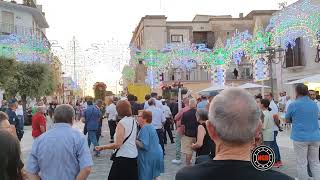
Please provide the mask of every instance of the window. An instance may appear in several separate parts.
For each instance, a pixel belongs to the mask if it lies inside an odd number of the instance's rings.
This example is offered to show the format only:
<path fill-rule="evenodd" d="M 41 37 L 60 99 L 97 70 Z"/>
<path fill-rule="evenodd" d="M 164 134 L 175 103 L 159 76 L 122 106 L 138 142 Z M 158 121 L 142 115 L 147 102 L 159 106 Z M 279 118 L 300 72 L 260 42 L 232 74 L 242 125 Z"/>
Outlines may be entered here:
<path fill-rule="evenodd" d="M 179 43 L 183 42 L 183 35 L 171 35 L 171 42 L 175 43 Z"/>
<path fill-rule="evenodd" d="M 14 32 L 14 14 L 12 12 L 2 11 L 1 16 L 2 14 L 2 33 L 10 34 Z"/>
<path fill-rule="evenodd" d="M 303 64 L 301 54 L 301 39 L 299 38 L 298 37 L 295 41 L 296 45 L 292 48 L 293 47 L 289 44 L 288 48 L 286 52 L 285 63 L 286 63 L 286 67 L 292 67 L 299 66 L 303 66 Z"/>

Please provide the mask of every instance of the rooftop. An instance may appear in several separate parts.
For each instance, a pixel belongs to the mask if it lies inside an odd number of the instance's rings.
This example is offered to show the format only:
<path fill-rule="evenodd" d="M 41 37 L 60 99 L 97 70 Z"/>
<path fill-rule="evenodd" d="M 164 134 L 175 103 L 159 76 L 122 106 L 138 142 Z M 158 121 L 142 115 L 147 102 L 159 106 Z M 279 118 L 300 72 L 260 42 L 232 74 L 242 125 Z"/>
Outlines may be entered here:
<path fill-rule="evenodd" d="M 33 3 L 35 2 L 32 0 L 25 0 L 24 3 L 20 4 L 16 3 L 16 1 L 11 2 L 5 1 L 0 1 L 0 7 L 3 7 L 9 9 L 14 9 L 24 11 L 29 13 L 33 16 L 35 20 L 38 24 L 40 28 L 49 28 L 49 26 L 45 17 L 45 15 L 41 10 L 40 8 L 36 8 L 39 6 Z M 41 7 L 40 5 L 39 7 Z"/>

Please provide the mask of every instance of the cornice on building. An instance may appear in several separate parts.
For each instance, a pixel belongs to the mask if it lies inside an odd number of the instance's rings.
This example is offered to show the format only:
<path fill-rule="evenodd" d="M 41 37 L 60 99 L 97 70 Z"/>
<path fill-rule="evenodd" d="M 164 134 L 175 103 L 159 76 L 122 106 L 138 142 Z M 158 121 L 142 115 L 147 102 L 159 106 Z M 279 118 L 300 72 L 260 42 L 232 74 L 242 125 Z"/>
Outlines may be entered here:
<path fill-rule="evenodd" d="M 38 8 L 30 7 L 26 5 L 13 3 L 12 2 L 0 1 L 0 7 L 3 7 L 12 10 L 19 10 L 27 12 L 31 14 L 41 29 L 42 28 L 49 28 L 49 26 L 43 12 L 39 9 Z"/>

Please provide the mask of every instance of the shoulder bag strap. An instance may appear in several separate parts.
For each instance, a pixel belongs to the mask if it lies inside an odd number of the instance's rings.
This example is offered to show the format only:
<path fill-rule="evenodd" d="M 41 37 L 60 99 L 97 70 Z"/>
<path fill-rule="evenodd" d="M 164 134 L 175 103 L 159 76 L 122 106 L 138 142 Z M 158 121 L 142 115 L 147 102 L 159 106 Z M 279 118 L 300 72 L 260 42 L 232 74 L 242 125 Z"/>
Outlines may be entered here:
<path fill-rule="evenodd" d="M 134 121 L 136 120 L 133 120 L 132 127 L 130 134 L 124 139 L 123 144 L 129 139 L 133 131 L 134 125 Z M 114 156 L 116 156 L 117 153 L 120 149 L 121 148 L 115 150 L 117 151 L 114 152 Z"/>

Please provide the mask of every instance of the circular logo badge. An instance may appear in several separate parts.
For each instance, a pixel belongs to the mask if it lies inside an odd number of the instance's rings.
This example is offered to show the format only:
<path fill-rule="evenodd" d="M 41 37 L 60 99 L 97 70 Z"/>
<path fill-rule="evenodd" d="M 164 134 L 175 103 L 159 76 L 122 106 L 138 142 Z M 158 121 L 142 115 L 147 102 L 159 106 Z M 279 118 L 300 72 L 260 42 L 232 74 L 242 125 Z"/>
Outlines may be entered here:
<path fill-rule="evenodd" d="M 251 158 L 251 162 L 252 164 L 257 170 L 264 171 L 268 170 L 272 168 L 275 162 L 275 154 L 273 150 L 270 147 L 263 145 L 259 146 L 258 146 L 252 151 Z"/>

